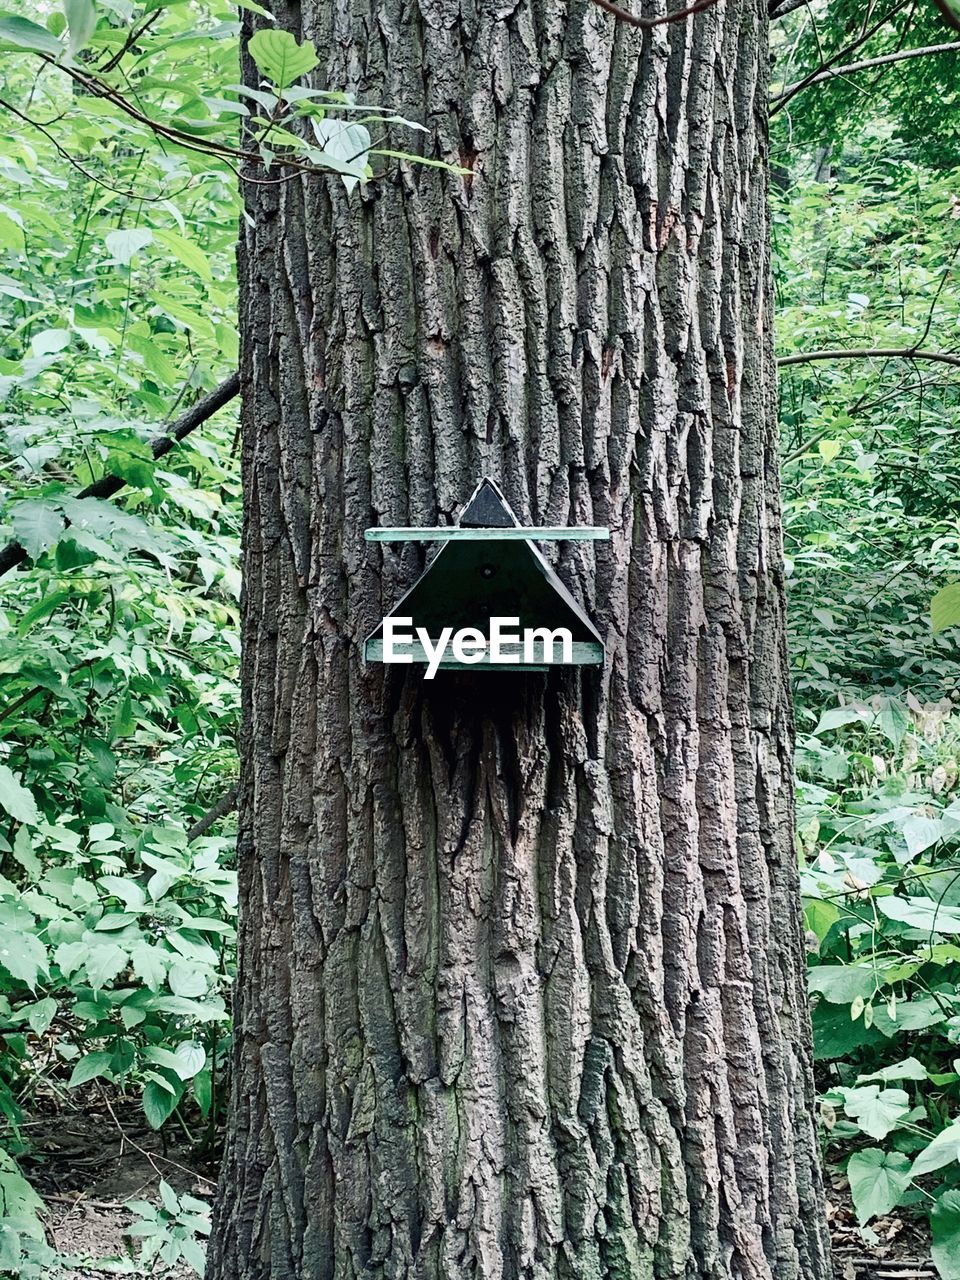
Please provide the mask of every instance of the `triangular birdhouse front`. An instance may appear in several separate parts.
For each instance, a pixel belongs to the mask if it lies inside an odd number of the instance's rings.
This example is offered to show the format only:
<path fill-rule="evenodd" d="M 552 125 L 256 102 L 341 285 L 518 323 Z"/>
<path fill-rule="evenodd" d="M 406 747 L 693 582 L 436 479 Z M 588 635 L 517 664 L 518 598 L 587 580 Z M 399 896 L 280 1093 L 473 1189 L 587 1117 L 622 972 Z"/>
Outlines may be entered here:
<path fill-rule="evenodd" d="M 601 665 L 604 657 L 603 642 L 593 623 L 541 555 L 533 540 L 585 539 L 604 540 L 609 530 L 595 527 L 557 528 L 523 528 L 495 482 L 484 477 L 462 511 L 457 525 L 431 528 L 369 528 L 364 536 L 373 541 L 438 541 L 444 544 L 422 575 L 366 640 L 363 653 L 368 661 L 411 662 L 428 666 L 428 675 L 437 669 L 499 666 L 503 670 L 542 670 L 555 665 Z M 486 653 L 481 650 L 480 635 L 488 640 Z"/>

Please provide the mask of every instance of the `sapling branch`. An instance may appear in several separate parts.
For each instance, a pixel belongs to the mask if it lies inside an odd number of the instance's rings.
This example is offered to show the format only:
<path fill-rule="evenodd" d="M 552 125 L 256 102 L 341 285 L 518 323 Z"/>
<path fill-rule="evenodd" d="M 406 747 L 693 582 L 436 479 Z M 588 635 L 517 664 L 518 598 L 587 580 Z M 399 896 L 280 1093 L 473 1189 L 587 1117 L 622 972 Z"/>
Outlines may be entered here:
<path fill-rule="evenodd" d="M 923 350 L 912 348 L 839 348 L 797 353 L 777 359 L 777 367 L 786 367 L 813 362 L 852 359 L 901 359 L 940 362 L 954 367 L 960 367 L 960 353 Z"/>
<path fill-rule="evenodd" d="M 150 446 L 155 460 L 159 460 L 238 394 L 240 385 L 239 375 L 235 372 L 222 382 L 219 386 L 188 409 L 172 424 L 170 430 L 152 440 Z M 89 498 L 102 499 L 110 498 L 126 486 L 127 481 L 117 475 L 108 473 L 85 487 L 75 497 L 79 499 Z M 26 549 L 15 539 L 0 549 L 0 577 L 5 574 L 28 558 Z"/>
<path fill-rule="evenodd" d="M 913 58 L 960 51 L 960 40 L 914 48 L 906 49 L 840 66 L 828 67 L 788 86 L 770 100 L 774 106 L 805 88 L 835 78 L 849 75 Z"/>

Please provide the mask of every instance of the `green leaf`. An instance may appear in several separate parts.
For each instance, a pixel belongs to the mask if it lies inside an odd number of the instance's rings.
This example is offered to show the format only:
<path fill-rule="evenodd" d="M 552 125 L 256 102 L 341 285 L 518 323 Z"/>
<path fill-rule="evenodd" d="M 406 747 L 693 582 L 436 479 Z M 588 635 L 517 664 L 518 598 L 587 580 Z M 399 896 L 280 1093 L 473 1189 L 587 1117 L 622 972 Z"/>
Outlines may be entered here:
<path fill-rule="evenodd" d="M 844 1109 L 847 1115 L 854 1119 L 862 1130 L 870 1136 L 879 1140 L 896 1128 L 909 1112 L 910 1106 L 908 1095 L 902 1089 L 881 1089 L 877 1084 L 839 1090 L 844 1097 Z"/>
<path fill-rule="evenodd" d="M 72 335 L 69 330 L 61 328 L 52 328 L 41 331 L 31 339 L 31 353 L 36 357 L 57 353 L 69 346 L 72 340 Z"/>
<path fill-rule="evenodd" d="M 877 978 L 872 967 L 853 965 L 818 965 L 811 970 L 808 976 L 809 991 L 821 993 L 827 1001 L 839 1004 L 850 1004 L 858 997 L 864 1000 L 871 998 L 877 990 Z"/>
<path fill-rule="evenodd" d="M 91 986 L 97 991 L 116 978 L 128 964 L 127 952 L 117 944 L 108 942 L 91 946 L 85 962 L 85 970 Z"/>
<path fill-rule="evenodd" d="M 23 867 L 31 881 L 36 881 L 40 879 L 43 873 L 43 867 L 41 862 L 34 851 L 32 838 L 26 827 L 21 825 L 17 830 L 13 843 L 13 855 L 17 862 Z"/>
<path fill-rule="evenodd" d="M 315 68 L 319 61 L 313 44 L 309 40 L 299 45 L 292 33 L 274 29 L 261 29 L 250 38 L 247 48 L 261 74 L 281 91 Z"/>
<path fill-rule="evenodd" d="M 178 1045 L 173 1054 L 180 1064 L 176 1069 L 181 1079 L 188 1080 L 194 1077 L 204 1068 L 206 1061 L 206 1053 L 202 1045 L 195 1041 L 185 1041 Z"/>
<path fill-rule="evenodd" d="M 105 1076 L 110 1073 L 112 1054 L 108 1052 L 96 1052 L 87 1054 L 76 1063 L 68 1083 L 71 1088 L 76 1087 L 93 1079 Z"/>
<path fill-rule="evenodd" d="M 0 925 L 0 965 L 16 979 L 33 989 L 38 977 L 48 973 L 46 948 L 43 943 L 35 934 Z"/>
<path fill-rule="evenodd" d="M 69 54 L 72 58 L 89 44 L 97 25 L 97 17 L 93 0 L 63 0 L 64 13 L 67 21 Z"/>
<path fill-rule="evenodd" d="M 212 1083 L 212 1072 L 208 1066 L 193 1078 L 191 1089 L 202 1115 L 206 1117 L 209 1113 L 212 1105 L 213 1088 Z"/>
<path fill-rule="evenodd" d="M 878 910 L 888 918 L 928 932 L 945 933 L 960 933 L 960 909 L 936 902 L 929 898 L 917 897 L 885 896 L 875 898 L 874 902 Z"/>
<path fill-rule="evenodd" d="M 928 1073 L 925 1067 L 914 1057 L 909 1057 L 901 1062 L 872 1073 L 858 1077 L 857 1083 L 862 1084 L 872 1081 L 880 1081 L 885 1083 L 895 1080 L 905 1079 L 919 1081 L 928 1079 Z"/>
<path fill-rule="evenodd" d="M 57 1001 L 52 998 L 48 997 L 28 1007 L 28 1024 L 37 1036 L 43 1036 L 48 1029 L 57 1013 L 58 1008 Z"/>
<path fill-rule="evenodd" d="M 143 909 L 146 904 L 146 896 L 141 885 L 131 877 L 108 875 L 99 878 L 98 883 L 105 893 L 120 899 L 127 911 L 135 912 Z"/>
<path fill-rule="evenodd" d="M 823 439 L 819 441 L 818 450 L 824 463 L 830 463 L 838 456 L 842 448 L 842 441 L 837 439 Z"/>
<path fill-rule="evenodd" d="M 60 41 L 44 28 L 29 20 L 13 14 L 0 13 L 0 48 L 22 50 L 47 54 L 56 59 L 64 52 Z"/>
<path fill-rule="evenodd" d="M 930 1214 L 932 1238 L 931 1256 L 942 1280 L 960 1280 L 960 1190 L 947 1190 L 939 1197 Z"/>
<path fill-rule="evenodd" d="M 202 968 L 182 961 L 178 961 L 171 965 L 168 975 L 168 980 L 171 990 L 175 996 L 192 998 L 205 995 L 207 990 L 207 981 Z"/>
<path fill-rule="evenodd" d="M 20 1266 L 21 1256 L 21 1245 L 19 1233 L 6 1223 L 0 1223 L 0 1271 L 19 1275 L 21 1270 Z"/>
<path fill-rule="evenodd" d="M 909 714 L 899 699 L 892 697 L 883 697 L 879 717 L 879 728 L 898 751 L 905 734 L 910 726 Z"/>
<path fill-rule="evenodd" d="M 960 1122 L 955 1122 L 942 1130 L 933 1139 L 916 1157 L 911 1168 L 911 1177 L 916 1178 L 944 1167 L 960 1159 Z"/>
<path fill-rule="evenodd" d="M 25 252 L 26 248 L 23 228 L 8 213 L 0 211 L 0 250 L 10 251 L 22 256 Z"/>
<path fill-rule="evenodd" d="M 190 1237 L 187 1237 L 180 1241 L 180 1250 L 183 1258 L 199 1277 L 205 1274 L 206 1256 L 204 1248 L 197 1240 Z"/>
<path fill-rule="evenodd" d="M 14 536 L 32 560 L 36 560 L 41 553 L 58 541 L 64 529 L 64 519 L 58 508 L 51 504 L 38 500 L 23 500 L 11 505 L 10 512 Z"/>
<path fill-rule="evenodd" d="M 153 233 L 153 239 L 168 249 L 176 259 L 206 282 L 212 282 L 212 271 L 209 261 L 203 251 L 193 242 L 176 233 L 166 229 L 156 229 Z"/>
<path fill-rule="evenodd" d="M 39 813 L 32 793 L 24 787 L 8 766 L 0 764 L 0 806 L 15 820 L 33 825 L 40 821 Z"/>
<path fill-rule="evenodd" d="M 868 709 L 858 704 L 852 704 L 829 709 L 822 714 L 814 731 L 815 735 L 857 722 L 866 724 L 872 717 Z"/>
<path fill-rule="evenodd" d="M 322 150 L 321 160 L 332 162 L 335 169 L 342 174 L 348 191 L 367 177 L 368 155 L 371 144 L 370 134 L 365 125 L 328 117 L 323 119 L 313 119 L 311 123 L 318 142 Z"/>
<path fill-rule="evenodd" d="M 930 619 L 933 632 L 938 633 L 960 623 L 960 582 L 949 584 L 936 593 L 930 603 Z"/>
<path fill-rule="evenodd" d="M 172 1113 L 179 1101 L 180 1094 L 169 1092 L 154 1080 L 149 1080 L 144 1087 L 142 1098 L 142 1103 L 145 1116 L 152 1129 L 159 1130 Z"/>
<path fill-rule="evenodd" d="M 902 832 L 910 855 L 915 856 L 936 844 L 944 837 L 944 829 L 941 820 L 917 813 L 909 816 L 903 823 Z"/>
<path fill-rule="evenodd" d="M 900 1152 L 886 1152 L 878 1148 L 867 1148 L 852 1155 L 847 1165 L 847 1173 L 854 1205 L 860 1225 L 865 1225 L 872 1218 L 886 1214 L 896 1207 L 910 1182 L 910 1159 Z"/>
<path fill-rule="evenodd" d="M 154 232 L 148 228 L 130 228 L 114 230 L 105 236 L 105 243 L 108 251 L 115 260 L 122 265 L 129 265 L 136 254 L 154 241 Z"/>
<path fill-rule="evenodd" d="M 142 943 L 135 946 L 132 951 L 132 963 L 135 975 L 142 982 L 152 991 L 157 991 L 163 983 L 166 975 L 166 965 L 163 958 L 163 953 L 157 948 L 146 943 Z"/>

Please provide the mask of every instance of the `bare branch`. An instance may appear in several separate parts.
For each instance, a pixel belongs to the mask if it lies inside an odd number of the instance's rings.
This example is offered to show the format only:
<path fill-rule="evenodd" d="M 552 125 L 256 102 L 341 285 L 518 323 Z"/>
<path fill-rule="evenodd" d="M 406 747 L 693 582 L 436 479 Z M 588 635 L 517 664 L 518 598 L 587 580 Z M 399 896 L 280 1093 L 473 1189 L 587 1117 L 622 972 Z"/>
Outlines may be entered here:
<path fill-rule="evenodd" d="M 910 0 L 897 0 L 896 4 L 869 27 L 864 27 L 859 36 L 846 47 L 836 52 L 801 80 L 785 89 L 774 99 L 770 109 L 771 115 L 776 113 L 797 93 L 815 78 L 820 77 L 831 68 L 843 63 L 844 59 L 861 47 L 888 22 L 909 5 Z"/>
<path fill-rule="evenodd" d="M 220 799 L 189 828 L 186 834 L 187 841 L 191 842 L 203 835 L 221 818 L 230 813 L 236 805 L 238 796 L 238 787 L 235 783 Z"/>
<path fill-rule="evenodd" d="M 619 20 L 640 29 L 647 30 L 663 25 L 678 22 L 713 7 L 720 0 L 703 0 L 677 12 L 655 18 L 646 18 L 632 13 L 607 0 L 592 0 L 596 5 Z"/>
<path fill-rule="evenodd" d="M 778 358 L 777 363 L 778 367 L 786 367 L 810 362 L 852 359 L 891 359 L 895 358 L 939 362 L 955 367 L 960 367 L 960 354 L 945 352 L 920 350 L 913 348 L 848 348 L 844 349 L 829 349 L 800 353 Z"/>
<path fill-rule="evenodd" d="M 811 85 L 834 78 L 848 75 L 908 59 L 934 54 L 960 51 L 960 41 L 955 41 L 903 50 L 837 67 L 829 67 L 787 87 L 771 99 L 771 104 L 776 104 Z"/>

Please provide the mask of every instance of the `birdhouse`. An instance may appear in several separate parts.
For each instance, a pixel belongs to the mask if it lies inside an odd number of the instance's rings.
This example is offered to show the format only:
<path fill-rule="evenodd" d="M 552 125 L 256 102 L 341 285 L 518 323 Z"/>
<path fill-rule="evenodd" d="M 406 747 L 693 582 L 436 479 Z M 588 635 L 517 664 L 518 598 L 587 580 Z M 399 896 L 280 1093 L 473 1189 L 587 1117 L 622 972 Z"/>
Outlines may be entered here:
<path fill-rule="evenodd" d="M 425 665 L 427 679 L 440 669 L 499 668 L 505 671 L 541 671 L 557 665 L 594 666 L 604 663 L 603 641 L 592 622 L 540 553 L 536 541 L 609 539 L 609 529 L 598 527 L 522 527 L 496 484 L 486 477 L 478 485 L 455 525 L 423 528 L 372 528 L 365 531 L 367 541 L 390 542 L 413 541 L 441 543 L 439 550 L 421 576 L 364 642 L 366 661 Z"/>

